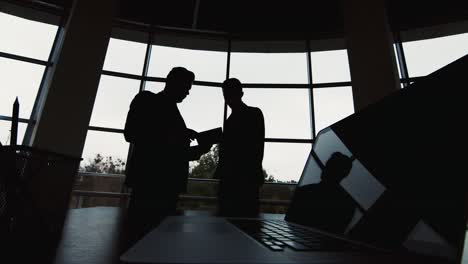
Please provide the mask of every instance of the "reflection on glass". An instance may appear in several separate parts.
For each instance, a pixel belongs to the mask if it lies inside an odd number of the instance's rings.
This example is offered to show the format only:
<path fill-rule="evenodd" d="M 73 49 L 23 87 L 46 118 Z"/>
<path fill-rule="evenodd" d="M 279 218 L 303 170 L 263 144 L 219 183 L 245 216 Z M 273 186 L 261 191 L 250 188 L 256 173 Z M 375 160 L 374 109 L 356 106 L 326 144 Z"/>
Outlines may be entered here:
<path fill-rule="evenodd" d="M 354 212 L 354 214 L 349 224 L 344 233 L 347 234 L 359 221 L 364 215 L 363 214 L 357 207 Z"/>
<path fill-rule="evenodd" d="M 468 54 L 468 33 L 455 35 L 450 36 L 409 42 L 404 42 L 403 45 L 406 60 L 410 77 L 425 76 L 467 54 Z"/>
<path fill-rule="evenodd" d="M 38 65 L 4 58 L 0 58 L 0 70 L 1 74 L 0 83 L 1 90 L 0 103 L 0 115 L 11 116 L 12 114 L 12 107 L 16 97 L 17 97 L 20 105 L 19 117 L 29 119 L 32 111 L 37 94 L 42 78 L 45 66 Z"/>
<path fill-rule="evenodd" d="M 348 56 L 346 50 L 335 50 L 331 51 L 311 52 L 312 73 L 312 77 L 313 83 L 341 82 L 349 81 L 351 80 L 349 66 Z"/>
<path fill-rule="evenodd" d="M 193 85 L 189 94 L 184 101 L 178 104 L 178 107 L 188 128 L 198 131 L 202 131 L 218 127 L 222 127 L 223 123 L 224 107 L 224 101 L 221 89 L 216 87 L 197 86 Z"/>
<path fill-rule="evenodd" d="M 430 201 L 428 193 L 438 196 L 441 192 L 429 190 L 431 183 L 420 186 L 413 186 L 405 179 L 385 186 L 363 166 L 375 166 L 376 164 L 361 164 L 359 157 L 353 161 L 340 155 L 343 162 L 330 164 L 330 153 L 341 152 L 349 157 L 350 153 L 332 130 L 328 128 L 320 132 L 314 143 L 313 150 L 318 156 L 316 161 L 314 155 L 310 155 L 307 164 L 311 169 L 306 168 L 290 205 L 286 220 L 341 234 L 346 234 L 351 238 L 383 247 L 399 250 L 405 248 L 416 253 L 442 257 L 453 260 L 456 255 L 453 245 L 458 244 L 458 234 L 454 225 L 450 221 L 463 214 L 447 214 L 455 217 L 445 217 L 446 213 L 437 214 L 433 213 L 442 208 L 446 202 L 452 210 L 457 203 L 449 198 L 438 200 L 435 205 Z M 323 170 L 314 162 L 319 160 L 326 165 Z M 316 184 L 319 176 L 320 182 Z M 352 167 L 348 167 L 351 161 Z"/>
<path fill-rule="evenodd" d="M 309 94 L 309 90 L 305 89 L 264 89 L 244 88 L 244 93 L 243 100 L 247 105 L 257 107 L 262 110 L 265 120 L 265 136 L 268 138 L 291 138 L 310 139 L 311 135 Z"/>
<path fill-rule="evenodd" d="M 372 206 L 383 193 L 386 189 L 361 163 L 358 159 L 354 160 L 352 169 L 348 177 L 347 177 L 341 181 L 341 186 L 363 207 L 366 211 Z"/>
<path fill-rule="evenodd" d="M 125 124 L 126 117 L 132 100 L 139 90 L 140 81 L 131 79 L 102 75 L 94 105 L 90 125 L 95 126 L 114 128 L 123 129 Z"/>
<path fill-rule="evenodd" d="M 113 160 L 121 159 L 125 162 L 127 158 L 129 145 L 125 140 L 123 134 L 119 133 L 104 132 L 88 130 L 88 131 L 82 156 L 83 160 L 81 162 L 80 167 L 84 167 L 87 165 L 92 164 L 94 160 L 98 154 L 103 157 L 112 157 Z"/>
<path fill-rule="evenodd" d="M 3 145 L 10 145 L 11 143 L 10 138 L 11 140 L 11 122 L 9 121 L 0 120 L 0 143 Z M 22 144 L 25 133 L 27 126 L 27 124 L 23 123 L 19 123 L 18 126 L 18 131 L 17 144 L 20 145 Z"/>
<path fill-rule="evenodd" d="M 317 162 L 312 156 L 311 154 L 310 154 L 307 160 L 307 162 L 302 173 L 299 185 L 300 186 L 319 183 L 321 181 L 320 177 L 321 169 L 320 165 Z"/>
<path fill-rule="evenodd" d="M 332 154 L 332 153 L 337 151 L 341 153 L 350 157 L 352 154 L 335 133 L 334 131 L 329 128 L 327 128 L 320 133 L 317 137 L 313 146 L 314 151 L 323 165 L 325 164 Z"/>
<path fill-rule="evenodd" d="M 57 26 L 29 20 L 7 14 L 0 12 L 0 34 L 1 38 L 0 45 L 0 51 L 23 56 L 47 61 L 49 56 L 58 27 Z"/>
<path fill-rule="evenodd" d="M 323 169 L 314 164 L 315 159 L 313 155 L 310 156 L 306 166 L 311 166 L 311 169 L 306 169 L 295 192 L 294 199 L 288 211 L 288 220 L 292 220 L 295 222 L 331 232 L 341 234 L 350 228 L 350 224 L 355 220 L 357 207 L 353 200 L 344 189 L 340 187 L 340 182 L 348 177 L 354 162 L 349 157 L 338 152 L 334 152 L 324 163 Z M 320 137 L 316 140 L 320 141 L 324 138 Z"/>
<path fill-rule="evenodd" d="M 313 152 L 317 155 L 318 161 L 313 155 L 309 155 L 305 168 L 298 187 L 298 192 L 292 205 L 290 218 L 305 224 L 326 229 L 333 232 L 342 233 L 348 233 L 352 227 L 356 225 L 363 216 L 363 212 L 357 205 L 367 211 L 387 189 L 372 175 L 365 168 L 357 159 L 349 159 L 353 155 L 337 136 L 330 127 L 320 132 L 313 145 Z M 316 219 L 309 218 L 310 212 L 304 209 L 316 210 L 328 216 Z M 340 216 L 344 221 L 335 219 Z M 335 208 L 333 211 L 325 208 Z"/>
<path fill-rule="evenodd" d="M 136 42 L 117 39 L 111 38 L 108 46 L 105 60 L 103 69 L 105 70 L 128 73 L 132 74 L 141 75 L 143 70 L 144 59 L 146 51 L 146 44 Z"/>
<path fill-rule="evenodd" d="M 404 247 L 410 250 L 414 251 L 418 251 L 425 254 L 432 255 L 437 255 L 451 259 L 455 259 L 457 256 L 455 248 L 449 244 L 447 240 L 446 240 L 432 228 L 422 220 L 417 223 L 413 229 L 409 234 L 406 241 L 403 244 Z"/>
<path fill-rule="evenodd" d="M 227 53 L 225 52 L 206 51 L 177 48 L 168 47 L 153 45 L 152 48 L 148 71 L 148 76 L 159 77 L 166 77 L 171 69 L 178 66 L 184 67 L 195 73 L 195 80 L 217 82 L 221 82 L 226 78 Z"/>
<path fill-rule="evenodd" d="M 324 88 L 317 88 L 313 89 L 314 97 L 315 124 L 316 134 L 322 129 L 329 126 L 338 121 L 354 113 L 354 109 L 353 96 L 351 87 L 347 86 L 348 87 Z"/>
<path fill-rule="evenodd" d="M 308 83 L 307 72 L 307 62 L 306 53 L 247 53 L 233 52 L 231 54 L 230 77 L 237 78 L 244 83 Z"/>
<path fill-rule="evenodd" d="M 307 158 L 311 148 L 311 144 L 285 143 L 277 143 L 265 142 L 263 166 L 269 176 L 273 176 L 276 180 L 288 182 L 291 181 L 298 181 L 304 168 Z"/>

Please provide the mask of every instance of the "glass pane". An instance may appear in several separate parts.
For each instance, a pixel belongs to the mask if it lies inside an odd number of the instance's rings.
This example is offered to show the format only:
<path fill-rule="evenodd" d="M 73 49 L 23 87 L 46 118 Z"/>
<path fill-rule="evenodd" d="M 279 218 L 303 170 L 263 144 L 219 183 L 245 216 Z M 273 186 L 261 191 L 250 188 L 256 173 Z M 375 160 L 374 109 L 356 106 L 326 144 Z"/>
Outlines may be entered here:
<path fill-rule="evenodd" d="M 316 132 L 317 133 L 322 129 L 354 113 L 354 108 L 352 88 L 348 86 L 347 87 L 325 88 L 319 88 L 313 89 L 314 95 L 315 124 Z"/>
<path fill-rule="evenodd" d="M 215 212 L 217 208 L 217 204 L 216 200 L 197 200 L 193 199 L 185 198 L 185 195 L 192 196 L 217 197 L 218 183 L 216 182 L 206 182 L 192 181 L 188 181 L 187 192 L 180 198 L 177 206 L 178 210 L 199 210 Z"/>
<path fill-rule="evenodd" d="M 103 69 L 105 70 L 128 73 L 138 75 L 142 75 L 145 54 L 146 52 L 146 44 L 135 42 L 111 38 L 108 46 L 105 60 Z"/>
<path fill-rule="evenodd" d="M 12 114 L 12 107 L 16 97 L 17 97 L 20 105 L 19 112 L 19 117 L 29 119 L 30 117 L 42 78 L 45 66 L 38 65 L 14 60 L 4 58 L 0 58 L 0 70 L 1 74 L 0 83 L 1 90 L 0 103 L 0 115 L 11 116 Z"/>
<path fill-rule="evenodd" d="M 199 132 L 217 127 L 222 127 L 223 122 L 224 101 L 221 88 L 215 87 L 197 86 L 193 85 L 189 94 L 184 101 L 178 104 L 178 107 L 188 128 L 194 129 Z"/>
<path fill-rule="evenodd" d="M 104 173 L 123 173 L 125 166 L 118 166 L 111 170 L 105 163 L 107 158 L 111 157 L 113 162 L 117 163 L 119 159 L 126 163 L 129 145 L 125 140 L 123 134 L 119 133 L 104 132 L 89 130 L 88 131 L 82 156 L 83 160 L 81 161 L 80 168 L 81 171 Z M 103 162 L 99 163 L 94 161 L 98 155 L 103 158 Z"/>
<path fill-rule="evenodd" d="M 265 136 L 268 138 L 289 138 L 310 139 L 311 135 L 309 94 L 309 90 L 305 89 L 263 89 L 245 88 L 243 100 L 247 105 L 257 107 L 262 110 L 265 120 Z"/>
<path fill-rule="evenodd" d="M 292 199 L 293 194 L 296 187 L 295 185 L 273 184 L 265 184 L 261 187 L 260 194 L 260 199 L 263 200 L 289 201 Z M 285 214 L 287 213 L 288 205 L 261 204 L 260 211 L 262 213 L 268 213 Z"/>
<path fill-rule="evenodd" d="M 95 126 L 114 128 L 123 129 L 125 124 L 126 117 L 132 100 L 139 90 L 140 81 L 131 79 L 102 75 L 94 105 L 90 125 Z"/>
<path fill-rule="evenodd" d="M 306 160 L 311 150 L 311 144 L 285 143 L 276 143 L 266 142 L 264 152 L 263 167 L 268 176 L 272 176 L 276 180 L 285 182 L 298 181 L 304 168 Z"/>
<path fill-rule="evenodd" d="M 349 66 L 348 56 L 346 50 L 334 50 L 336 51 L 331 51 L 311 52 L 312 71 L 313 83 L 341 82 L 349 81 L 351 80 Z"/>
<path fill-rule="evenodd" d="M 120 198 L 97 197 L 88 197 L 82 196 L 72 195 L 70 202 L 69 208 L 72 209 L 84 208 L 97 207 L 105 206 L 106 207 L 120 207 L 121 203 Z"/>
<path fill-rule="evenodd" d="M 307 60 L 306 53 L 249 53 L 233 52 L 231 54 L 230 77 L 237 78 L 244 83 L 308 83 L 307 72 Z"/>
<path fill-rule="evenodd" d="M 278 200 L 285 201 L 290 201 L 292 198 L 293 193 L 296 187 L 296 185 L 279 184 L 264 184 L 261 188 L 260 195 L 260 199 Z"/>
<path fill-rule="evenodd" d="M 158 77 L 166 77 L 169 72 L 173 67 L 182 66 L 195 73 L 195 80 L 205 81 L 222 82 L 226 76 L 227 56 L 226 52 L 205 51 L 176 48 L 152 45 L 151 57 L 149 64 L 148 75 Z"/>
<path fill-rule="evenodd" d="M 145 85 L 145 90 L 147 90 L 153 92 L 153 93 L 157 93 L 161 92 L 164 88 L 165 87 L 165 83 L 161 82 L 146 82 Z"/>
<path fill-rule="evenodd" d="M 125 178 L 124 175 L 103 175 L 95 176 L 83 174 L 78 176 L 75 182 L 73 189 L 76 190 L 87 191 L 110 192 L 119 193 L 122 191 L 123 183 Z M 84 200 L 88 201 L 80 207 L 85 207 L 98 206 L 92 202 L 90 202 L 94 200 L 89 198 Z M 118 202 L 117 204 L 112 203 L 112 205 L 103 205 L 106 206 L 118 206 Z M 105 201 L 111 198 L 108 198 L 103 200 Z M 116 199 L 115 197 L 111 199 Z"/>
<path fill-rule="evenodd" d="M 11 123 L 10 121 L 0 120 L 0 143 L 3 145 L 10 145 L 11 141 L 10 142 L 11 136 Z M 19 123 L 18 125 L 18 129 L 17 144 L 22 144 L 22 143 L 27 126 L 27 124 L 23 123 Z"/>
<path fill-rule="evenodd" d="M 0 45 L 0 51 L 23 56 L 47 61 L 49 56 L 58 27 L 56 26 L 29 20 L 3 13 L 0 12 L 0 34 L 1 38 Z"/>
<path fill-rule="evenodd" d="M 404 51 L 410 77 L 425 76 L 465 55 L 468 54 L 468 33 L 462 34 L 444 37 L 403 43 Z"/>
<path fill-rule="evenodd" d="M 222 127 L 223 123 L 224 107 L 224 101 L 221 88 L 193 85 L 188 96 L 186 97 L 184 101 L 178 104 L 178 107 L 188 128 L 194 129 L 199 132 L 217 127 Z M 157 82 L 147 82 L 144 90 L 148 90 L 154 93 L 158 93 L 164 89 L 165 83 Z"/>

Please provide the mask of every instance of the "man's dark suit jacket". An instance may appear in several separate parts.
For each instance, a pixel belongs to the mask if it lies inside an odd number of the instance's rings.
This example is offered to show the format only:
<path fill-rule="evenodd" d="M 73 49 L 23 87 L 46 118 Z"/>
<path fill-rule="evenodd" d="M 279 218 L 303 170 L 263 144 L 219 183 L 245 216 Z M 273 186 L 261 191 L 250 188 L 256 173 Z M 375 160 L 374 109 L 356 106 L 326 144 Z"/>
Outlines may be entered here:
<path fill-rule="evenodd" d="M 126 141 L 133 143 L 134 147 L 133 151 L 127 166 L 127 174 L 126 185 L 141 193 L 179 193 L 186 191 L 188 172 L 188 162 L 190 158 L 190 142 L 186 125 L 177 107 L 176 103 L 167 102 L 163 93 L 155 94 L 149 91 L 145 91 L 140 93 L 132 100 L 126 122 L 124 134 Z"/>
<path fill-rule="evenodd" d="M 258 187 L 262 185 L 264 181 L 262 165 L 264 150 L 264 137 L 265 131 L 263 114 L 259 108 L 246 106 L 244 105 L 241 109 L 232 113 L 226 121 L 220 148 L 219 161 L 215 176 L 220 179 L 220 196 L 242 193 L 249 189 L 258 194 Z"/>

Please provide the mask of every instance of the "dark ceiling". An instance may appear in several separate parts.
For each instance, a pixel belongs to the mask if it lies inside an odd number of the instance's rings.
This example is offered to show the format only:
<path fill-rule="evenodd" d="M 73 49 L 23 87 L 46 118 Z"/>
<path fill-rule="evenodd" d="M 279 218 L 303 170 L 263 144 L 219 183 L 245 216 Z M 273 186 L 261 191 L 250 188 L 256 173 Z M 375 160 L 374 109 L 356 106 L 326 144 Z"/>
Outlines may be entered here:
<path fill-rule="evenodd" d="M 270 36 L 274 35 L 283 37 L 294 36 L 313 38 L 333 37 L 342 35 L 344 30 L 341 6 L 341 0 L 311 1 L 274 1 L 254 0 L 246 1 L 170 0 L 163 1 L 135 0 L 119 0 L 120 5 L 117 16 L 122 19 L 155 26 L 180 28 L 193 30 L 210 31 L 216 31 L 245 36 L 253 35 Z M 393 30 L 404 30 L 462 21 L 468 21 L 468 1 L 425 1 L 387 0 L 389 22 Z M 32 3 L 36 6 L 46 5 L 57 6 L 67 10 L 71 6 L 72 0 L 10 0 L 10 2 Z M 199 12 L 194 12 L 197 8 Z"/>

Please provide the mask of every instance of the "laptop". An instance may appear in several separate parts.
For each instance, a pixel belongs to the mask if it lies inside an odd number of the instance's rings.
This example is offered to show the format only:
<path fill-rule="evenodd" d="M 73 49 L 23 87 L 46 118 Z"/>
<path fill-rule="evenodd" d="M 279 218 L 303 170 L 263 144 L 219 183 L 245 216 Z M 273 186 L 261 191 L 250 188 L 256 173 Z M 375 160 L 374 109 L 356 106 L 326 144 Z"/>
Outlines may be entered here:
<path fill-rule="evenodd" d="M 128 263 L 461 263 L 467 220 L 467 197 L 463 158 L 454 151 L 462 137 L 458 133 L 463 104 L 458 95 L 468 83 L 463 73 L 468 67 L 468 55 L 368 107 L 320 131 L 314 142 L 287 213 L 284 219 L 250 218 L 227 218 L 203 216 L 169 216 L 155 229 L 150 232 L 120 257 L 121 261 Z M 330 160 L 338 155 L 349 161 L 351 166 L 338 170 L 337 175 L 345 171 L 330 191 L 320 192 Z"/>

